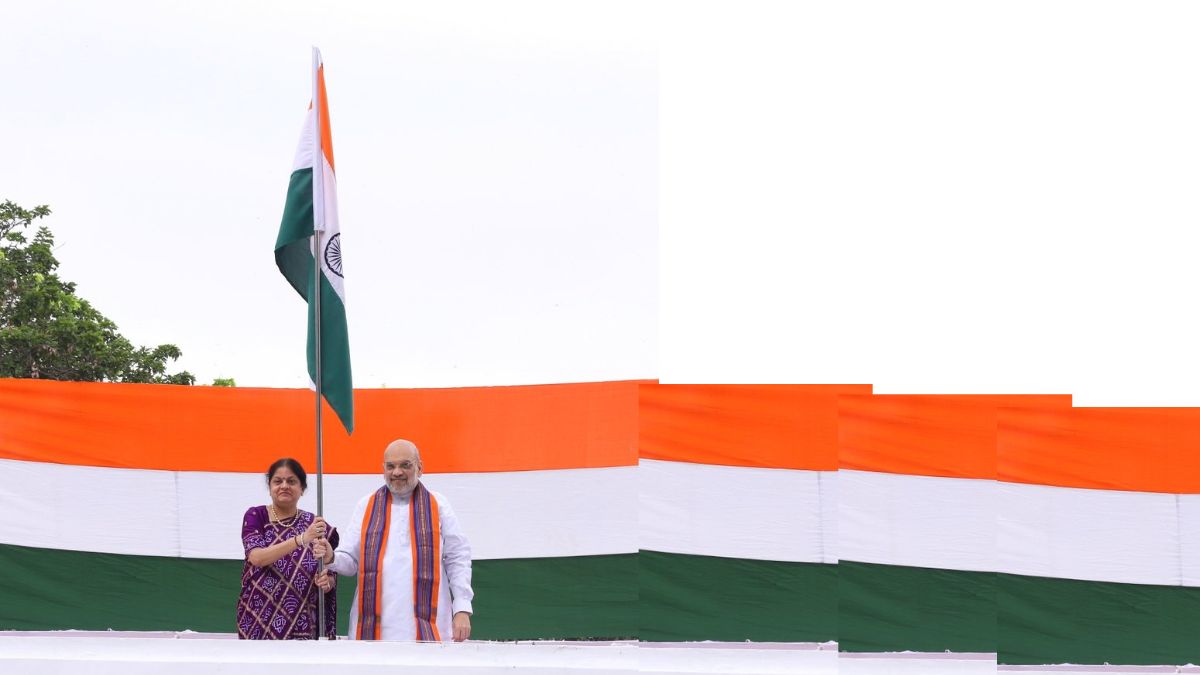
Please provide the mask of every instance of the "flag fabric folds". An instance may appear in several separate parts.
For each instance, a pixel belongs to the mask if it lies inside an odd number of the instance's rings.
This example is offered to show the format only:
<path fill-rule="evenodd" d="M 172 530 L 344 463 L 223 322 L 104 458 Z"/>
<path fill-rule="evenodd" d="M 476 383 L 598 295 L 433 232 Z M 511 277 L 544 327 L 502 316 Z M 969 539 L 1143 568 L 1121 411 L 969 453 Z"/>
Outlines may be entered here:
<path fill-rule="evenodd" d="M 345 295 L 340 232 L 337 210 L 335 168 L 323 66 L 319 50 L 313 49 L 313 98 L 308 111 L 293 164 L 281 226 L 275 247 L 276 262 L 281 272 L 292 286 L 309 304 L 307 351 L 308 372 L 311 381 L 316 385 L 316 327 L 314 281 L 314 236 L 316 240 L 320 270 L 320 304 L 321 392 L 342 423 L 348 434 L 353 431 L 353 390 L 345 306 Z"/>

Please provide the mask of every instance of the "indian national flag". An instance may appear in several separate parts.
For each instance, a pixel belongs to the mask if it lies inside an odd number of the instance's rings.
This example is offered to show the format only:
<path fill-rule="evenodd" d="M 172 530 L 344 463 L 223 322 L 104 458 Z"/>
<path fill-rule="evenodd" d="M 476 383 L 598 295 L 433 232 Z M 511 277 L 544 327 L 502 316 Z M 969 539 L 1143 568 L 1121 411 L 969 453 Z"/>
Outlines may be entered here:
<path fill-rule="evenodd" d="M 316 327 L 313 261 L 315 248 L 320 265 L 320 304 L 321 392 L 336 413 L 348 433 L 353 431 L 353 392 L 345 307 L 345 295 L 340 230 L 337 213 L 335 167 L 323 66 L 320 51 L 313 47 L 313 95 L 294 160 L 281 226 L 275 248 L 276 262 L 281 272 L 295 289 L 309 304 L 307 362 L 310 378 L 316 384 Z"/>

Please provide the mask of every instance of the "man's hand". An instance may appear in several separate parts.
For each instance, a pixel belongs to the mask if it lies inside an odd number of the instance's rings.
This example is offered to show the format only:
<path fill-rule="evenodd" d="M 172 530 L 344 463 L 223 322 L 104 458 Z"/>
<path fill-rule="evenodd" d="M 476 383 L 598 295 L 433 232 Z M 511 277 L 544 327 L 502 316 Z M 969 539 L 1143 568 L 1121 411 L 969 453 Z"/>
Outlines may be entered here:
<path fill-rule="evenodd" d="M 321 560 L 327 564 L 331 563 L 333 559 L 333 551 L 328 541 L 323 537 L 314 540 L 312 548 L 313 556 L 319 560 Z"/>
<path fill-rule="evenodd" d="M 328 570 L 323 570 L 317 574 L 314 579 L 317 586 L 323 592 L 327 592 L 331 590 L 334 584 L 333 579 Z"/>
<path fill-rule="evenodd" d="M 461 611 L 454 614 L 452 622 L 453 626 L 453 641 L 460 642 L 467 640 L 471 634 L 470 613 Z"/>

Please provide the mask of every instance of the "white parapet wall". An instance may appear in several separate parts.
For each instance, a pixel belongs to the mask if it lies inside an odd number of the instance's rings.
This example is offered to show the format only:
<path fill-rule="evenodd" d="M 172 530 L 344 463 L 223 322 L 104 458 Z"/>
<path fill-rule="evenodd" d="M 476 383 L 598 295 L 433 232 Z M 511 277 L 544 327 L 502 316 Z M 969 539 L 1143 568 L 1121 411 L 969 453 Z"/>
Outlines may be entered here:
<path fill-rule="evenodd" d="M 834 675 L 838 672 L 836 645 L 772 645 L 705 643 L 678 645 L 573 642 L 517 643 L 470 642 L 461 644 L 390 642 L 289 642 L 239 641 L 228 636 L 181 633 L 104 633 L 68 631 L 50 633 L 0 632 L 0 672 L 18 674 L 156 675 L 167 672 L 183 675 L 261 675 L 266 667 L 278 666 L 295 675 L 327 675 L 331 672 L 368 675 L 396 673 L 397 666 L 456 675 L 489 675 L 503 673 L 577 673 L 581 675 L 627 675 L 640 672 L 681 675 L 726 673 L 775 675 L 794 674 Z"/>
<path fill-rule="evenodd" d="M 836 643 L 775 644 L 771 643 L 471 642 L 460 644 L 393 642 L 289 642 L 239 641 L 231 634 L 107 632 L 77 631 L 41 632 L 0 631 L 0 673 L 19 675 L 157 675 L 170 672 L 185 675 L 259 675 L 281 669 L 296 675 L 326 675 L 331 672 L 365 675 L 395 673 L 398 667 L 456 675 L 490 675 L 504 673 L 558 673 L 585 675 L 628 675 L 639 672 L 660 675 L 880 675 L 980 675 L 999 672 L 1017 675 L 1145 675 L 1175 673 L 1200 674 L 1200 666 L 1087 666 L 1062 664 L 1050 666 L 998 666 L 994 654 L 921 653 L 838 653 Z"/>

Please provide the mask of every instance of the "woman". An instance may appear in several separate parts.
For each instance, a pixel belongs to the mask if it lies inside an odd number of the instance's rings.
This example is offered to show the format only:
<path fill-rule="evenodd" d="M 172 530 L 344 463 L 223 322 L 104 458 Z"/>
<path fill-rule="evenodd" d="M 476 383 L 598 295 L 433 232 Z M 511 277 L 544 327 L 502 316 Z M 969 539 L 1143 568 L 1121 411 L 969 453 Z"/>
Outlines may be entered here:
<path fill-rule="evenodd" d="M 317 585 L 318 562 L 312 553 L 312 544 L 325 538 L 326 525 L 323 519 L 298 508 L 298 502 L 306 487 L 306 473 L 298 461 L 283 457 L 272 464 L 266 474 L 271 501 L 269 505 L 252 507 L 246 511 L 243 522 L 242 539 L 246 554 L 237 613 L 238 636 L 242 639 L 313 639 L 318 618 L 317 603 L 322 597 L 325 603 L 325 635 L 331 639 L 335 636 L 336 614 L 336 593 L 327 593 L 334 585 L 333 580 L 322 579 L 323 588 Z M 337 547 L 338 534 L 331 529 L 326 546 Z"/>

